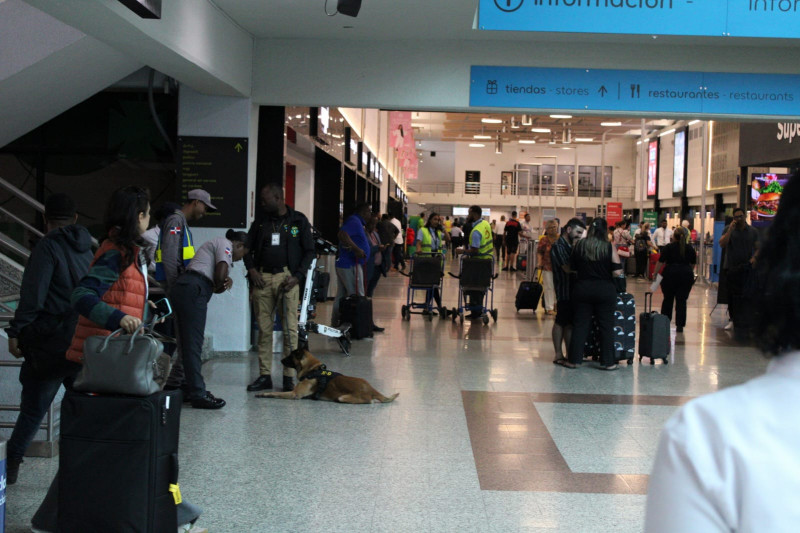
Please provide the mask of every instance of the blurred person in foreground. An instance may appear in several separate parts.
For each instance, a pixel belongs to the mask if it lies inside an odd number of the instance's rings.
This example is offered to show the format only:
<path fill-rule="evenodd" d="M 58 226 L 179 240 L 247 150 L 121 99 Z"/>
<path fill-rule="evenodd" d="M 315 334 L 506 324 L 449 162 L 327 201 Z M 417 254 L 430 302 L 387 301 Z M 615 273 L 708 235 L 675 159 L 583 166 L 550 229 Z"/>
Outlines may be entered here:
<path fill-rule="evenodd" d="M 784 190 L 780 207 L 758 256 L 757 270 L 763 280 L 763 293 L 770 306 L 754 318 L 761 350 L 771 359 L 765 374 L 742 384 L 692 401 L 679 410 L 666 424 L 662 432 L 649 487 L 645 528 L 646 533 L 688 532 L 701 533 L 767 531 L 771 533 L 797 532 L 800 528 L 800 507 L 796 504 L 800 490 L 800 455 L 797 451 L 800 434 L 797 411 L 800 395 L 800 280 L 797 267 L 800 261 L 800 178 L 796 173 Z"/>

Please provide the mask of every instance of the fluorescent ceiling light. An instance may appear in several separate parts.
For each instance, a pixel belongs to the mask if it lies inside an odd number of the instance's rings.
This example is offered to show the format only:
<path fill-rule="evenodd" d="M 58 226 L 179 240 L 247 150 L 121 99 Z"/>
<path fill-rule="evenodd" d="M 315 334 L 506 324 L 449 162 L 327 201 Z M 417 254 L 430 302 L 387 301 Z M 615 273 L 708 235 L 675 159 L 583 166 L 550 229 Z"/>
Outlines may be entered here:
<path fill-rule="evenodd" d="M 570 150 L 574 148 L 571 147 L 562 147 L 562 150 Z"/>
<path fill-rule="evenodd" d="M 488 140 L 492 139 L 492 136 L 488 135 L 474 135 L 473 138 L 476 139 L 481 139 Z"/>
<path fill-rule="evenodd" d="M 642 141 L 636 141 L 638 142 L 635 144 L 640 145 L 642 144 Z"/>
<path fill-rule="evenodd" d="M 536 144 L 536 142 L 535 140 L 527 139 L 522 139 L 518 141 L 520 145 L 521 144 Z"/>
<path fill-rule="evenodd" d="M 471 143 L 470 142 L 469 147 L 478 148 L 486 147 L 485 146 L 485 144 L 479 143 Z"/>
<path fill-rule="evenodd" d="M 538 133 L 549 133 L 552 131 L 548 128 L 533 128 L 532 127 L 531 132 Z"/>
<path fill-rule="evenodd" d="M 675 132 L 675 129 L 671 129 L 658 134 L 660 135 L 657 136 L 661 137 Z"/>
<path fill-rule="evenodd" d="M 549 116 L 551 117 L 549 118 L 558 119 L 569 119 L 573 118 L 572 115 L 564 115 L 558 114 L 554 114 Z"/>
<path fill-rule="evenodd" d="M 621 126 L 622 124 L 622 122 L 603 122 L 602 121 L 601 126 L 608 127 L 614 127 Z"/>
<path fill-rule="evenodd" d="M 698 123 L 702 121 L 699 120 L 694 120 L 688 123 L 689 127 L 690 126 Z"/>
<path fill-rule="evenodd" d="M 583 138 L 577 137 L 573 140 L 576 142 L 592 142 L 593 140 L 593 138 Z"/>
<path fill-rule="evenodd" d="M 425 124 L 415 123 L 412 122 L 411 126 L 415 128 L 421 128 L 425 127 Z"/>
<path fill-rule="evenodd" d="M 482 118 L 481 121 L 482 123 L 493 124 L 499 124 L 503 122 L 501 119 L 486 118 Z"/>

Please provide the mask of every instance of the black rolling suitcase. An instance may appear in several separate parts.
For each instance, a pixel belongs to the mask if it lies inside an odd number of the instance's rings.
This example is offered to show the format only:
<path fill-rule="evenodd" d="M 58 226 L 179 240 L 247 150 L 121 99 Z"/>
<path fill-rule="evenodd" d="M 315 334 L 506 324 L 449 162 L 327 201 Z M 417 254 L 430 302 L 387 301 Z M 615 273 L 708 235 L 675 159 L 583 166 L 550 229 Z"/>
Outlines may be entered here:
<path fill-rule="evenodd" d="M 522 281 L 517 292 L 515 302 L 516 310 L 527 309 L 536 310 L 542 296 L 543 288 L 540 283 L 533 281 Z"/>
<path fill-rule="evenodd" d="M 343 299 L 340 304 L 339 316 L 341 324 L 348 323 L 351 325 L 350 334 L 352 339 L 361 339 L 373 336 L 373 330 L 372 301 L 363 296 L 351 295 Z"/>
<path fill-rule="evenodd" d="M 177 528 L 177 492 L 170 492 L 178 486 L 178 446 L 182 393 L 178 391 L 161 391 L 147 397 L 113 396 L 98 396 L 68 391 L 62 400 L 59 465 L 58 516 L 59 531 L 67 533 L 97 531 L 136 533 L 174 533 Z"/>
<path fill-rule="evenodd" d="M 652 311 L 652 293 L 645 293 L 645 312 L 639 315 L 639 320 L 640 324 L 639 333 L 639 360 L 641 361 L 643 357 L 647 357 L 651 359 L 651 364 L 655 364 L 655 359 L 662 359 L 667 365 L 670 351 L 670 320 L 667 316 Z"/>

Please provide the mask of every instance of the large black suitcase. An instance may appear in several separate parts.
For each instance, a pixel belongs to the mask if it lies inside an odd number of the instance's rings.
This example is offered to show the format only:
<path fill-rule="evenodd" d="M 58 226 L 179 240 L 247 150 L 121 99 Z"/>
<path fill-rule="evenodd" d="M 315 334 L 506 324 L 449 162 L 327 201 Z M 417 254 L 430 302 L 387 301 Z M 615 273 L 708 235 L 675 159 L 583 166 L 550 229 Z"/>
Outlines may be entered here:
<path fill-rule="evenodd" d="M 652 293 L 649 292 L 645 294 L 645 312 L 639 315 L 639 320 L 640 324 L 639 333 L 639 360 L 641 361 L 643 357 L 647 357 L 651 359 L 651 364 L 655 364 L 655 359 L 662 359 L 666 365 L 668 362 L 668 356 L 670 352 L 670 319 L 666 316 L 651 310 L 652 304 Z"/>
<path fill-rule="evenodd" d="M 617 304 L 615 312 L 614 337 L 614 346 L 615 356 L 617 361 L 627 360 L 628 364 L 632 363 L 635 355 L 636 343 L 635 344 L 636 328 L 636 314 L 635 301 L 633 295 L 626 293 L 619 293 L 617 296 Z"/>
<path fill-rule="evenodd" d="M 178 471 L 178 444 L 182 395 L 180 391 L 162 391 L 147 397 L 98 396 L 68 391 L 62 400 L 59 466 L 58 516 L 59 531 L 67 533 L 97 531 L 136 533 L 174 533 L 177 528 L 177 506 L 169 485 L 177 485 Z"/>
<path fill-rule="evenodd" d="M 352 339 L 361 339 L 373 336 L 373 330 L 372 301 L 364 296 L 350 295 L 345 298 L 341 301 L 339 313 L 341 324 L 348 323 L 351 325 L 350 334 Z"/>
<path fill-rule="evenodd" d="M 536 310 L 542 295 L 543 289 L 542 285 L 540 283 L 532 281 L 522 281 L 517 292 L 515 302 L 516 310 L 527 309 Z"/>
<path fill-rule="evenodd" d="M 618 293 L 616 307 L 614 313 L 613 344 L 615 358 L 617 362 L 626 361 L 631 365 L 635 354 L 635 334 L 636 325 L 635 302 L 634 297 L 628 293 Z M 594 319 L 585 346 L 584 357 L 599 361 L 601 350 L 599 325 Z"/>

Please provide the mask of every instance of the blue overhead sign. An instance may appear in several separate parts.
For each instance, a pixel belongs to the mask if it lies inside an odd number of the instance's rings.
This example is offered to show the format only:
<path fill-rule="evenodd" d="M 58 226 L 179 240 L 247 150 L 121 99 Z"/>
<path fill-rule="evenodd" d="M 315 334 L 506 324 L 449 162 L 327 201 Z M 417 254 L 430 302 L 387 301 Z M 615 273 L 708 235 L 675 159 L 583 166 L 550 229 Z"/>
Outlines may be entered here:
<path fill-rule="evenodd" d="M 800 75 L 688 72 L 674 71 L 613 70 L 518 67 L 473 66 L 471 70 L 470 107 L 491 108 L 586 110 L 733 115 L 786 116 L 800 116 Z"/>
<path fill-rule="evenodd" d="M 478 27 L 482 30 L 629 34 L 753 37 L 766 38 L 800 38 L 800 2 L 793 0 L 479 0 Z"/>

